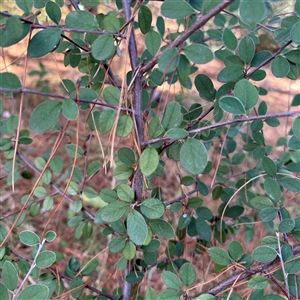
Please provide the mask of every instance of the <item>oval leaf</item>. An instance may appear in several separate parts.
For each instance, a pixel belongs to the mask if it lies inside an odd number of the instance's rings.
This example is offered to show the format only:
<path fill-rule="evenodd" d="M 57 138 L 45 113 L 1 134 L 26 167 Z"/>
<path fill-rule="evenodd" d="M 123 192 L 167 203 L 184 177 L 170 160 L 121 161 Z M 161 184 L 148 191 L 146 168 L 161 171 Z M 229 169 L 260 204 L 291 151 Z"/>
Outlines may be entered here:
<path fill-rule="evenodd" d="M 245 108 L 243 104 L 238 98 L 231 96 L 223 96 L 219 101 L 219 105 L 223 111 L 236 115 L 246 114 L 245 113 Z"/>
<path fill-rule="evenodd" d="M 157 152 L 154 148 L 148 147 L 143 152 L 140 158 L 140 167 L 141 171 L 145 176 L 149 176 L 153 173 L 154 173 L 158 166 L 159 162 L 159 157 Z"/>
<path fill-rule="evenodd" d="M 127 219 L 127 232 L 131 240 L 137 245 L 143 245 L 145 242 L 147 238 L 148 234 L 148 227 L 145 220 L 141 214 L 137 211 L 135 209 L 131 209 Z"/>

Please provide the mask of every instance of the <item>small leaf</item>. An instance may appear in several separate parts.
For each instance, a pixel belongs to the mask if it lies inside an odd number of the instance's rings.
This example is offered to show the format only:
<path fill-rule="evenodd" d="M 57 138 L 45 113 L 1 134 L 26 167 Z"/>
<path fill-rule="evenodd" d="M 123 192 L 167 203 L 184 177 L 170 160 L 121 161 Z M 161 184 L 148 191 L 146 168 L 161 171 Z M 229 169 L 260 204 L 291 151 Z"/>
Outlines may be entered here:
<path fill-rule="evenodd" d="M 127 240 L 129 241 L 126 241 L 125 247 L 123 248 L 122 253 L 124 257 L 128 260 L 132 260 L 135 257 L 136 253 L 136 247 L 132 241 L 131 240 Z"/>
<path fill-rule="evenodd" d="M 87 11 L 83 10 L 76 10 L 67 14 L 65 22 L 67 27 L 69 28 L 73 28 L 83 30 L 98 30 L 98 23 L 94 15 L 91 13 Z M 104 36 L 103 34 L 102 37 Z"/>
<path fill-rule="evenodd" d="M 77 158 L 78 158 L 83 156 L 83 151 L 81 147 L 80 146 L 76 147 L 76 145 L 74 144 L 69 144 L 65 146 L 67 152 L 70 157 L 75 157 L 76 149 L 77 148 Z"/>
<path fill-rule="evenodd" d="M 181 288 L 181 284 L 177 276 L 172 272 L 168 271 L 164 271 L 161 276 L 164 283 L 168 288 L 176 290 L 180 290 Z"/>
<path fill-rule="evenodd" d="M 175 102 L 169 102 L 167 106 L 163 117 L 161 125 L 166 130 L 176 127 L 179 127 L 182 122 L 183 118 L 183 115 L 181 111 L 181 107 L 179 103 Z"/>
<path fill-rule="evenodd" d="M 299 141 L 300 141 L 300 117 L 296 117 L 293 122 L 292 128 L 293 128 L 294 135 L 296 136 Z"/>
<path fill-rule="evenodd" d="M 133 128 L 133 122 L 131 116 L 127 115 L 123 115 L 125 116 L 120 117 L 118 121 L 116 132 L 118 136 L 123 137 L 127 137 L 131 132 Z"/>
<path fill-rule="evenodd" d="M 2 279 L 4 284 L 7 289 L 13 291 L 16 289 L 18 282 L 18 273 L 16 268 L 13 263 L 9 261 L 5 261 L 5 262 L 2 269 Z"/>
<path fill-rule="evenodd" d="M 131 187 L 130 187 L 126 184 L 120 184 L 117 188 L 117 194 L 120 199 L 126 202 L 132 202 L 134 198 L 134 193 Z"/>
<path fill-rule="evenodd" d="M 62 107 L 62 112 L 67 119 L 72 120 L 76 120 L 78 116 L 79 112 L 77 104 L 73 101 L 67 98 L 63 100 Z M 47 3 L 51 3 L 53 2 L 49 2 Z"/>
<path fill-rule="evenodd" d="M 0 73 L 0 87 L 3 88 L 7 89 L 11 89 L 15 90 L 16 89 L 20 89 L 22 86 L 21 82 L 19 78 L 19 77 L 12 73 L 6 72 L 2 72 L 4 73 Z"/>
<path fill-rule="evenodd" d="M 269 262 L 275 259 L 277 255 L 277 254 L 276 250 L 268 246 L 260 246 L 256 248 L 252 253 L 253 258 L 258 261 L 264 263 Z"/>
<path fill-rule="evenodd" d="M 99 129 L 100 133 L 105 134 L 111 130 L 113 125 L 115 121 L 116 116 L 116 112 L 113 110 L 104 110 L 100 115 L 99 117 L 98 124 L 97 128 Z"/>
<path fill-rule="evenodd" d="M 139 212 L 134 209 L 131 209 L 129 214 L 127 218 L 127 232 L 131 240 L 137 245 L 143 245 L 147 238 L 148 234 L 148 227 L 144 218 Z"/>
<path fill-rule="evenodd" d="M 203 294 L 198 297 L 197 298 L 196 300 L 216 300 L 216 297 L 210 294 Z"/>
<path fill-rule="evenodd" d="M 161 39 L 160 34 L 155 31 L 151 30 L 147 35 L 145 41 L 146 46 L 148 51 L 149 51 L 152 56 L 156 56 L 155 55 L 159 49 L 161 44 Z"/>
<path fill-rule="evenodd" d="M 166 133 L 167 137 L 173 140 L 183 139 L 183 138 L 187 137 L 188 133 L 185 129 L 181 128 L 173 128 L 169 129 Z"/>
<path fill-rule="evenodd" d="M 163 203 L 158 199 L 154 198 L 149 198 L 145 200 L 144 200 L 141 205 L 141 212 L 149 219 L 157 219 L 161 217 L 163 215 L 165 211 L 165 207 Z"/>
<path fill-rule="evenodd" d="M 9 297 L 8 291 L 4 284 L 1 282 L 0 283 L 0 292 L 1 300 L 7 300 L 11 299 Z"/>
<path fill-rule="evenodd" d="M 135 163 L 136 157 L 135 159 L 135 154 L 133 150 L 130 148 L 124 147 L 120 149 L 119 149 L 118 153 L 118 157 L 122 163 L 126 164 L 127 165 L 131 165 Z"/>
<path fill-rule="evenodd" d="M 61 17 L 61 11 L 60 7 L 54 2 L 50 1 L 46 3 L 46 12 L 50 19 L 57 24 L 59 24 Z"/>
<path fill-rule="evenodd" d="M 161 14 L 166 17 L 169 18 L 174 19 L 178 19 L 186 17 L 194 13 L 193 9 L 188 3 L 183 0 L 165 0 L 161 7 Z"/>
<path fill-rule="evenodd" d="M 243 254 L 243 248 L 241 244 L 237 241 L 233 240 L 229 245 L 228 248 L 228 252 L 230 256 L 233 260 L 238 261 L 240 260 Z"/>
<path fill-rule="evenodd" d="M 289 73 L 290 69 L 290 65 L 287 60 L 287 59 L 282 56 L 276 56 L 274 60 L 272 62 L 271 69 L 274 76 L 278 78 L 282 78 L 286 76 Z"/>
<path fill-rule="evenodd" d="M 109 104 L 117 106 L 119 105 L 120 97 L 120 91 L 117 87 L 111 86 L 109 86 L 105 88 L 103 92 L 103 97 L 105 101 Z"/>
<path fill-rule="evenodd" d="M 236 115 L 240 115 L 245 114 L 245 108 L 243 104 L 237 97 L 229 96 L 222 96 L 219 101 L 219 105 L 223 111 Z"/>
<path fill-rule="evenodd" d="M 249 287 L 256 290 L 259 289 L 265 289 L 268 285 L 268 279 L 262 276 L 254 276 L 249 280 L 247 284 L 248 286 Z"/>
<path fill-rule="evenodd" d="M 247 63 L 246 64 L 250 63 L 255 53 L 255 46 L 253 40 L 248 36 L 250 35 L 245 35 L 241 40 L 238 47 L 239 52 L 239 56 L 243 62 Z"/>
<path fill-rule="evenodd" d="M 128 208 L 128 204 L 123 202 L 114 201 L 114 202 L 109 203 L 109 204 L 101 209 L 100 214 L 101 219 L 105 222 L 112 223 L 110 222 L 114 222 L 120 219 L 126 212 Z"/>
<path fill-rule="evenodd" d="M 34 37 L 30 40 L 27 52 L 29 57 L 34 58 L 38 58 L 43 56 L 56 49 L 60 41 L 61 31 L 61 29 L 57 28 L 46 28 L 34 35 Z"/>
<path fill-rule="evenodd" d="M 16 2 L 17 6 L 27 14 L 30 14 L 32 12 L 33 4 L 34 1 L 32 0 L 16 0 Z"/>
<path fill-rule="evenodd" d="M 114 39 L 112 35 L 106 34 L 102 35 L 101 35 L 93 42 L 91 51 L 92 55 L 96 60 L 103 61 L 108 59 L 112 57 L 115 52 L 115 48 Z"/>
<path fill-rule="evenodd" d="M 180 161 L 185 170 L 194 175 L 200 174 L 205 168 L 207 164 L 208 160 L 208 156 L 207 151 L 204 145 L 199 141 L 195 139 L 191 138 L 190 137 L 183 145 L 180 150 Z"/>
<path fill-rule="evenodd" d="M 157 300 L 157 295 L 154 289 L 150 286 L 148 286 L 145 293 L 145 300 Z"/>
<path fill-rule="evenodd" d="M 294 24 L 291 30 L 291 38 L 294 43 L 299 44 L 300 44 L 300 20 Z"/>
<path fill-rule="evenodd" d="M 36 259 L 36 264 L 38 268 L 47 268 L 51 266 L 56 260 L 56 256 L 54 252 L 53 251 L 49 251 L 45 250 L 40 253 L 39 254 Z"/>
<path fill-rule="evenodd" d="M 243 104 L 245 108 L 246 111 L 252 108 L 257 104 L 259 95 L 258 96 L 258 91 L 253 84 L 251 84 L 248 80 L 244 79 L 241 79 L 236 85 L 234 91 L 234 96 L 238 98 Z"/>
<path fill-rule="evenodd" d="M 175 290 L 167 289 L 161 292 L 157 295 L 157 300 L 171 300 L 169 299 L 176 300 L 180 300 L 181 298 L 181 292 Z"/>
<path fill-rule="evenodd" d="M 278 180 L 278 183 L 282 184 L 286 189 L 292 192 L 296 193 L 300 192 L 300 181 L 297 179 L 289 177 L 285 177 Z"/>
<path fill-rule="evenodd" d="M 278 209 L 274 207 L 265 207 L 267 208 L 263 208 L 259 215 L 262 222 L 267 223 L 272 221 L 276 218 L 278 213 Z"/>
<path fill-rule="evenodd" d="M 280 201 L 281 197 L 281 190 L 279 185 L 277 182 L 270 178 L 266 178 L 264 184 L 264 188 L 268 196 L 272 199 L 277 202 Z"/>
<path fill-rule="evenodd" d="M 236 65 L 232 65 L 222 69 L 218 75 L 218 81 L 225 83 L 230 82 L 236 82 L 244 77 L 244 68 L 241 66 Z"/>
<path fill-rule="evenodd" d="M 139 27 L 142 33 L 144 34 L 148 33 L 151 27 L 152 19 L 152 14 L 150 9 L 145 5 L 141 5 L 138 14 L 138 21 Z"/>
<path fill-rule="evenodd" d="M 121 252 L 124 248 L 126 244 L 126 238 L 122 236 L 120 236 L 112 239 L 109 244 L 109 249 L 112 253 L 116 253 Z"/>
<path fill-rule="evenodd" d="M 165 74 L 167 74 L 173 72 L 177 67 L 179 63 L 179 57 L 180 57 L 177 49 L 176 48 L 172 48 L 167 50 L 159 57 L 158 63 L 159 71 L 160 71 Z"/>
<path fill-rule="evenodd" d="M 36 245 L 40 243 L 40 239 L 38 235 L 35 233 L 29 230 L 23 230 L 19 235 L 20 241 L 24 244 L 28 246 L 32 246 Z"/>
<path fill-rule="evenodd" d="M 162 219 L 156 219 L 152 221 L 149 224 L 153 232 L 164 238 L 173 238 L 174 236 L 174 230 L 172 226 L 169 223 Z"/>
<path fill-rule="evenodd" d="M 250 200 L 250 204 L 255 208 L 261 210 L 267 207 L 269 207 L 273 208 L 274 206 L 273 202 L 268 198 L 263 196 L 256 196 Z"/>
<path fill-rule="evenodd" d="M 287 218 L 288 219 L 284 219 L 279 223 L 278 230 L 279 232 L 283 233 L 287 233 L 293 230 L 293 229 L 295 225 L 295 221 L 291 219 Z"/>
<path fill-rule="evenodd" d="M 24 289 L 23 289 L 19 295 L 18 294 L 17 300 L 37 300 L 37 296 L 38 298 L 38 300 L 45 300 L 49 299 L 48 295 L 49 293 L 49 289 L 46 285 L 40 284 L 35 284 L 28 286 Z"/>
<path fill-rule="evenodd" d="M 179 273 L 180 278 L 184 285 L 187 287 L 191 286 L 194 282 L 196 278 L 196 273 L 195 268 L 192 264 L 187 262 L 188 263 L 184 263 L 181 267 Z"/>
<path fill-rule="evenodd" d="M 261 0 L 255 0 L 257 1 L 249 0 L 243 0 L 240 5 L 239 9 L 240 13 L 240 17 L 244 23 L 248 24 L 255 23 L 262 21 L 262 20 L 265 16 L 265 10 L 266 10 L 264 2 Z"/>
<path fill-rule="evenodd" d="M 49 100 L 51 101 L 47 101 L 43 102 L 34 109 L 30 117 L 29 124 L 31 130 L 36 133 L 43 133 L 51 129 L 57 122 L 60 114 L 62 105 L 61 102 L 53 100 Z"/>
<path fill-rule="evenodd" d="M 197 218 L 195 226 L 196 226 L 196 230 L 200 237 L 205 241 L 210 241 L 212 237 L 212 232 L 211 228 L 207 223 L 206 221 L 201 218 Z"/>
<path fill-rule="evenodd" d="M 215 98 L 216 91 L 214 88 L 214 87 L 213 83 L 209 77 L 203 74 L 198 74 L 195 79 L 194 84 L 195 82 L 195 86 L 198 91 L 201 98 L 208 101 L 213 101 Z"/>
<path fill-rule="evenodd" d="M 214 57 L 213 53 L 210 48 L 201 44 L 192 44 L 183 48 L 183 51 L 187 58 L 194 63 L 199 64 L 205 64 L 211 61 Z"/>
<path fill-rule="evenodd" d="M 273 177 L 275 177 L 277 172 L 277 169 L 275 164 L 273 160 L 268 157 L 263 157 L 262 161 L 262 165 L 266 173 Z"/>
<path fill-rule="evenodd" d="M 153 173 L 154 173 L 158 166 L 159 162 L 159 157 L 157 152 L 154 148 L 148 147 L 143 151 L 141 156 L 140 159 L 140 169 L 144 176 L 149 176 Z"/>
<path fill-rule="evenodd" d="M 224 45 L 230 50 L 234 51 L 236 49 L 237 45 L 237 39 L 233 33 L 230 28 L 225 28 L 223 32 L 223 36 L 222 37 Z"/>
<path fill-rule="evenodd" d="M 208 252 L 212 260 L 216 263 L 223 266 L 227 266 L 232 264 L 232 262 L 227 252 L 226 252 L 222 249 L 221 248 L 217 248 L 213 247 L 214 248 L 210 248 Z"/>

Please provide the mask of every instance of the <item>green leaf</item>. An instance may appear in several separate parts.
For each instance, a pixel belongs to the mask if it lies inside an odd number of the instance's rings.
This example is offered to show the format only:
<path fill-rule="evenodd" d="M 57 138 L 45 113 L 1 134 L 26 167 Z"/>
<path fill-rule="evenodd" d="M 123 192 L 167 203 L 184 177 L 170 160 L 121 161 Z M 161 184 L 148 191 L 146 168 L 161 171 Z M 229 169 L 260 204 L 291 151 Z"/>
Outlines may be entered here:
<path fill-rule="evenodd" d="M 209 254 L 209 255 L 214 262 L 222 266 L 227 266 L 232 264 L 232 262 L 227 252 L 226 252 L 222 249 L 221 248 L 217 248 L 213 247 L 214 248 L 210 248 L 208 252 Z"/>
<path fill-rule="evenodd" d="M 243 248 L 241 244 L 238 241 L 234 240 L 232 241 L 231 241 L 228 247 L 228 253 L 233 260 L 238 261 L 240 260 L 243 255 Z"/>
<path fill-rule="evenodd" d="M 79 114 L 79 112 L 78 107 L 76 103 L 70 99 L 67 98 L 63 100 L 62 107 L 62 112 L 67 119 L 72 120 L 76 120 Z M 52 2 L 47 2 L 50 3 Z"/>
<path fill-rule="evenodd" d="M 295 225 L 295 221 L 291 219 L 287 218 L 285 219 L 284 219 L 280 222 L 278 227 L 278 231 L 282 233 L 288 233 L 288 232 L 292 231 Z"/>
<path fill-rule="evenodd" d="M 74 144 L 69 144 L 65 146 L 67 152 L 70 157 L 75 157 L 76 147 L 76 145 Z M 83 155 L 83 151 L 81 147 L 79 145 L 77 148 L 77 158 L 82 157 Z"/>
<path fill-rule="evenodd" d="M 115 16 L 111 15 L 108 15 L 104 17 L 103 22 L 103 26 L 106 31 L 110 33 L 118 33 L 118 32 L 120 28 L 120 19 Z"/>
<path fill-rule="evenodd" d="M 210 294 L 203 294 L 198 297 L 197 298 L 196 300 L 216 300 L 216 297 Z"/>
<path fill-rule="evenodd" d="M 284 54 L 284 55 L 289 61 L 293 63 L 298 64 L 300 63 L 300 49 L 295 49 L 297 50 L 292 50 Z"/>
<path fill-rule="evenodd" d="M 1 282 L 0 283 L 0 296 L 2 300 L 9 300 L 9 296 L 8 291 L 4 284 Z"/>
<path fill-rule="evenodd" d="M 264 263 L 269 262 L 275 259 L 277 255 L 277 253 L 275 249 L 268 246 L 260 246 L 256 248 L 252 253 L 253 258 L 258 261 Z"/>
<path fill-rule="evenodd" d="M 282 184 L 286 189 L 292 192 L 296 193 L 300 192 L 300 181 L 297 179 L 289 177 L 285 177 L 278 180 L 278 183 Z"/>
<path fill-rule="evenodd" d="M 274 294 L 270 294 L 265 296 L 264 295 L 261 299 L 260 297 L 260 300 L 284 300 L 286 299 L 282 297 Z"/>
<path fill-rule="evenodd" d="M 292 128 L 293 130 L 294 135 L 296 136 L 299 141 L 300 141 L 300 117 L 296 117 L 293 122 Z"/>
<path fill-rule="evenodd" d="M 98 172 L 101 167 L 101 163 L 97 161 L 95 161 L 91 162 L 88 166 L 87 171 L 87 175 L 90 176 L 94 175 L 97 171 Z"/>
<path fill-rule="evenodd" d="M 187 262 L 182 265 L 179 271 L 179 275 L 181 280 L 186 287 L 187 287 L 191 286 L 194 282 L 196 278 L 196 273 L 195 268 L 192 264 Z"/>
<path fill-rule="evenodd" d="M 165 17 L 173 19 L 178 19 L 186 17 L 194 13 L 194 9 L 186 2 L 183 0 L 165 0 L 161 7 L 161 14 Z"/>
<path fill-rule="evenodd" d="M 227 67 L 226 67 L 221 70 L 217 77 L 218 81 L 225 83 L 228 82 L 236 82 L 244 77 L 244 68 L 241 66 L 236 65 L 232 65 Z"/>
<path fill-rule="evenodd" d="M 159 162 L 159 157 L 157 152 L 154 148 L 148 147 L 142 153 L 140 157 L 140 169 L 144 176 L 149 176 L 153 173 L 154 173 L 158 166 Z"/>
<path fill-rule="evenodd" d="M 113 172 L 113 176 L 118 180 L 123 180 L 127 179 L 131 176 L 133 172 L 133 168 L 129 166 L 123 164 L 116 167 Z"/>
<path fill-rule="evenodd" d="M 201 44 L 192 44 L 183 48 L 183 51 L 187 58 L 194 63 L 199 64 L 205 64 L 211 61 L 214 57 L 213 53 L 210 48 Z"/>
<path fill-rule="evenodd" d="M 145 300 L 157 300 L 157 295 L 154 289 L 150 286 L 148 286 L 145 293 Z"/>
<path fill-rule="evenodd" d="M 145 5 L 141 5 L 138 14 L 138 21 L 139 27 L 142 33 L 144 34 L 148 33 L 151 27 L 152 19 L 152 14 L 150 9 Z"/>
<path fill-rule="evenodd" d="M 184 81 L 188 80 L 190 74 L 191 68 L 189 60 L 187 59 L 185 55 L 181 54 L 180 53 L 180 57 L 179 64 L 176 70 L 177 70 L 177 74 L 179 78 L 181 83 L 186 82 Z"/>
<path fill-rule="evenodd" d="M 236 115 L 240 115 L 245 114 L 245 108 L 242 102 L 237 97 L 229 96 L 222 96 L 219 101 L 219 105 L 223 111 Z"/>
<path fill-rule="evenodd" d="M 34 1 L 32 0 L 16 0 L 16 5 L 27 14 L 30 14 L 32 12 L 33 4 Z"/>
<path fill-rule="evenodd" d="M 176 275 L 172 272 L 168 271 L 164 271 L 161 276 L 163 282 L 168 288 L 176 290 L 180 290 L 181 289 L 181 285 L 180 281 Z"/>
<path fill-rule="evenodd" d="M 253 40 L 247 35 L 241 39 L 241 40 L 238 47 L 239 52 L 239 56 L 243 62 L 247 63 L 246 64 L 250 63 L 255 53 L 255 46 Z"/>
<path fill-rule="evenodd" d="M 50 100 L 41 103 L 34 109 L 30 117 L 29 124 L 31 130 L 36 133 L 43 133 L 49 130 L 57 123 L 61 110 L 62 105 L 61 102 L 54 100 Z"/>
<path fill-rule="evenodd" d="M 131 240 L 137 245 L 143 245 L 145 242 L 147 238 L 148 234 L 148 227 L 144 218 L 139 212 L 134 209 L 131 209 L 129 214 L 127 218 L 127 232 Z"/>
<path fill-rule="evenodd" d="M 0 46 L 3 47 L 8 47 L 17 43 L 20 41 L 29 33 L 31 25 L 27 23 L 22 23 L 22 21 L 20 25 L 20 20 L 18 21 L 15 19 L 19 19 L 15 17 L 11 17 L 6 23 L 6 27 L 8 24 L 8 28 L 5 29 L 7 30 L 1 30 L 0 33 Z M 19 28 L 19 32 L 15 32 L 15 28 Z M 13 33 L 11 32 L 14 31 Z"/>
<path fill-rule="evenodd" d="M 5 33 L 6 33 L 12 37 L 10 38 L 17 40 L 22 39 L 23 28 L 23 24 L 18 17 L 10 17 L 6 22 L 6 28 Z"/>
<path fill-rule="evenodd" d="M 276 218 L 278 213 L 278 209 L 274 207 L 265 207 L 267 208 L 263 208 L 259 215 L 262 222 L 267 223 L 272 221 Z"/>
<path fill-rule="evenodd" d="M 118 121 L 116 132 L 118 136 L 123 137 L 127 137 L 131 132 L 133 128 L 133 122 L 131 116 L 127 115 L 123 115 L 125 116 L 120 117 Z"/>
<path fill-rule="evenodd" d="M 250 200 L 250 204 L 255 208 L 261 210 L 267 207 L 272 207 L 273 209 L 274 205 L 273 203 L 269 198 L 262 196 L 256 196 Z"/>
<path fill-rule="evenodd" d="M 166 136 L 171 139 L 174 140 L 182 139 L 186 137 L 187 137 L 188 133 L 185 129 L 179 128 L 171 128 L 166 132 Z"/>
<path fill-rule="evenodd" d="M 159 57 L 158 64 L 159 72 L 160 70 L 163 74 L 167 74 L 173 72 L 177 67 L 179 63 L 179 57 L 180 57 L 177 49 L 176 48 L 172 48 L 167 50 Z"/>
<path fill-rule="evenodd" d="M 277 202 L 280 201 L 281 197 L 281 192 L 279 184 L 277 182 L 270 178 L 266 178 L 264 184 L 264 188 L 268 196 L 272 199 Z"/>
<path fill-rule="evenodd" d="M 175 102 L 169 102 L 167 106 L 161 123 L 162 127 L 166 130 L 171 129 L 169 128 L 179 127 L 182 122 L 183 118 L 183 115 L 181 111 L 181 107 L 179 103 Z"/>
<path fill-rule="evenodd" d="M 68 14 L 66 17 L 65 24 L 66 22 L 66 27 L 71 28 L 83 30 L 93 30 L 97 31 L 99 29 L 98 27 L 98 23 L 94 15 L 91 13 L 87 11 L 81 10 L 77 10 Z"/>
<path fill-rule="evenodd" d="M 290 65 L 286 58 L 285 58 L 282 56 L 276 56 L 274 60 L 272 62 L 271 69 L 274 76 L 278 78 L 282 78 L 286 76 L 289 73 L 290 69 Z"/>
<path fill-rule="evenodd" d="M 93 260 L 89 260 L 87 263 L 83 264 L 83 265 L 81 269 L 81 274 L 84 276 L 88 276 L 96 269 L 99 264 L 98 260 L 94 259 Z"/>
<path fill-rule="evenodd" d="M 139 271 L 133 270 L 135 271 L 131 271 L 125 278 L 127 282 L 133 285 L 133 284 L 137 284 L 138 283 L 143 279 L 144 275 L 145 274 Z"/>
<path fill-rule="evenodd" d="M 56 232 L 52 231 L 47 231 L 45 236 L 45 240 L 48 242 L 52 242 L 56 237 L 57 236 Z"/>
<path fill-rule="evenodd" d="M 125 247 L 123 248 L 122 253 L 125 259 L 130 260 L 131 260 L 135 257 L 136 253 L 136 247 L 132 241 L 131 240 L 127 240 L 129 241 L 126 241 Z"/>
<path fill-rule="evenodd" d="M 199 141 L 195 139 L 191 138 L 190 137 L 183 145 L 180 150 L 180 161 L 185 170 L 194 175 L 200 174 L 205 168 L 207 164 L 208 160 L 208 156 L 207 151 L 204 145 Z"/>
<path fill-rule="evenodd" d="M 295 274 L 299 272 L 300 270 L 300 258 L 298 257 L 299 258 L 295 257 L 293 257 L 286 263 L 285 268 L 286 273 L 291 274 Z"/>
<path fill-rule="evenodd" d="M 257 1 L 249 0 L 242 0 L 239 9 L 240 13 L 240 17 L 243 22 L 247 24 L 261 22 L 265 16 L 266 7 L 265 6 L 264 2 L 261 0 L 255 0 Z"/>
<path fill-rule="evenodd" d="M 300 20 L 294 24 L 291 30 L 291 38 L 294 43 L 299 44 L 300 44 Z"/>
<path fill-rule="evenodd" d="M 114 55 L 115 51 L 115 48 L 114 39 L 112 35 L 106 34 L 102 35 L 101 35 L 93 42 L 91 52 L 92 56 L 97 60 L 101 61 L 106 60 L 110 58 Z"/>
<path fill-rule="evenodd" d="M 104 110 L 100 115 L 97 128 L 99 129 L 100 133 L 104 134 L 110 131 L 112 128 L 115 121 L 116 116 L 116 112 L 113 110 Z"/>
<path fill-rule="evenodd" d="M 296 12 L 299 17 L 300 15 L 300 1 L 298 0 L 296 0 L 295 3 L 295 12 Z"/>
<path fill-rule="evenodd" d="M 159 136 L 164 133 L 164 130 L 161 124 L 158 116 L 155 116 L 150 122 L 148 127 L 148 131 L 151 138 L 155 138 Z"/>
<path fill-rule="evenodd" d="M 237 39 L 233 33 L 230 28 L 225 28 L 223 32 L 223 36 L 222 37 L 224 45 L 230 50 L 234 51 L 236 49 L 238 41 L 237 40 Z"/>
<path fill-rule="evenodd" d="M 126 244 L 126 238 L 124 236 L 120 236 L 112 239 L 109 244 L 109 249 L 112 253 L 116 253 L 121 252 L 124 248 Z"/>
<path fill-rule="evenodd" d="M 47 268 L 51 266 L 56 260 L 56 256 L 54 252 L 52 251 L 46 251 L 48 250 L 40 252 L 36 259 L 36 264 L 38 268 Z"/>
<path fill-rule="evenodd" d="M 259 289 L 265 289 L 268 285 L 268 279 L 266 277 L 260 276 L 254 276 L 249 280 L 247 284 L 248 286 L 249 287 L 256 290 Z"/>
<path fill-rule="evenodd" d="M 275 164 L 273 160 L 268 157 L 263 157 L 262 162 L 263 169 L 264 169 L 267 174 L 273 177 L 275 177 L 277 173 L 277 169 Z"/>
<path fill-rule="evenodd" d="M 117 194 L 120 199 L 126 202 L 132 202 L 134 198 L 134 193 L 131 187 L 130 187 L 126 184 L 120 184 L 117 188 Z"/>
<path fill-rule="evenodd" d="M 105 222 L 109 223 L 114 222 L 120 219 L 126 212 L 128 208 L 128 204 L 123 202 L 114 201 L 114 202 L 109 203 L 109 204 L 101 209 L 100 214 L 101 219 Z"/>
<path fill-rule="evenodd" d="M 59 24 L 61 17 L 61 11 L 60 7 L 54 2 L 50 1 L 46 3 L 46 12 L 50 19 L 57 24 Z"/>
<path fill-rule="evenodd" d="M 195 86 L 198 91 L 201 98 L 208 101 L 213 101 L 215 98 L 216 91 L 214 88 L 214 87 L 213 83 L 209 77 L 203 74 L 198 74 L 195 79 L 194 84 L 195 82 Z"/>
<path fill-rule="evenodd" d="M 119 105 L 120 97 L 120 91 L 117 87 L 111 86 L 109 86 L 105 88 L 103 92 L 103 97 L 105 101 L 109 104 L 117 106 Z"/>
<path fill-rule="evenodd" d="M 173 238 L 174 236 L 174 230 L 172 226 L 169 223 L 162 219 L 156 219 L 152 221 L 149 224 L 153 233 L 155 233 L 164 238 Z"/>
<path fill-rule="evenodd" d="M 18 294 L 17 300 L 46 300 L 48 299 L 49 289 L 46 285 L 40 284 L 35 284 L 28 286 L 24 289 L 23 289 L 19 295 Z"/>
<path fill-rule="evenodd" d="M 35 233 L 29 230 L 23 230 L 19 235 L 20 241 L 24 244 L 28 246 L 32 246 L 36 245 L 40 243 L 40 239 L 38 235 Z"/>
<path fill-rule="evenodd" d="M 15 89 L 20 89 L 22 86 L 21 82 L 19 78 L 19 77 L 12 73 L 6 72 L 2 72 L 4 73 L 0 73 L 0 87 L 3 88 L 17 90 Z"/>
<path fill-rule="evenodd" d="M 252 108 L 257 104 L 259 95 L 258 96 L 258 91 L 253 84 L 251 84 L 248 80 L 244 79 L 241 79 L 236 85 L 234 91 L 234 96 L 238 98 L 243 104 L 245 108 L 246 111 Z"/>
<path fill-rule="evenodd" d="M 211 228 L 207 223 L 206 221 L 201 218 L 197 218 L 195 226 L 196 226 L 196 230 L 200 237 L 205 241 L 210 241 L 212 237 L 212 232 Z"/>
<path fill-rule="evenodd" d="M 57 28 L 47 28 L 43 30 L 34 35 L 34 37 L 30 40 L 27 52 L 29 57 L 34 58 L 38 58 L 43 56 L 56 49 L 60 41 L 61 31 L 61 29 Z"/>
<path fill-rule="evenodd" d="M 161 217 L 164 214 L 165 210 L 165 206 L 159 199 L 153 198 L 149 198 L 145 200 L 144 200 L 141 205 L 140 208 L 142 213 L 149 219 L 157 219 Z"/>
<path fill-rule="evenodd" d="M 9 261 L 5 261 L 5 262 L 2 268 L 2 280 L 5 286 L 8 290 L 14 291 L 16 288 L 18 284 L 18 272 L 16 268 L 13 263 Z"/>
<path fill-rule="evenodd" d="M 159 49 L 161 44 L 161 39 L 160 34 L 155 31 L 151 30 L 147 35 L 145 40 L 145 44 L 148 50 L 152 56 L 156 56 L 155 55 Z"/>
<path fill-rule="evenodd" d="M 176 300 L 180 300 L 181 298 L 181 292 L 175 291 L 176 290 L 167 289 L 163 291 L 158 294 L 156 299 L 159 300 L 170 300 L 168 299 Z"/>
<path fill-rule="evenodd" d="M 118 153 L 118 157 L 122 163 L 126 164 L 127 165 L 131 165 L 135 163 L 136 159 L 134 151 L 131 148 L 123 147 L 119 149 Z"/>

